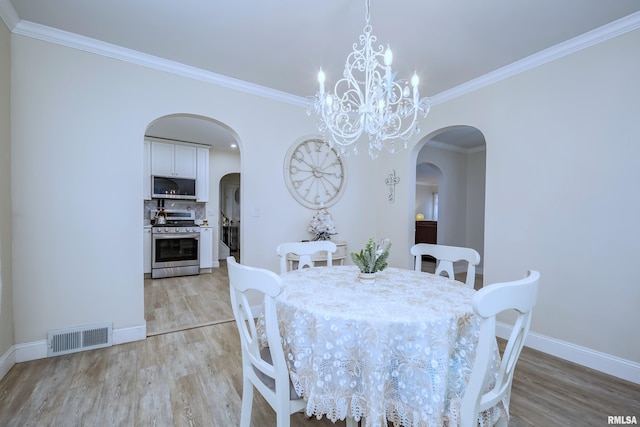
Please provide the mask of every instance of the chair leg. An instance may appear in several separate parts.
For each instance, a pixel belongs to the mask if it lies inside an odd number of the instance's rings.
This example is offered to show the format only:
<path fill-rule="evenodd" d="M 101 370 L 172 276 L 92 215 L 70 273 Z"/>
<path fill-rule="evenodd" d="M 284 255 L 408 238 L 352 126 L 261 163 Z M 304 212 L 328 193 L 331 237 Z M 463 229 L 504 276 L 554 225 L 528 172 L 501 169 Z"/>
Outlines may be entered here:
<path fill-rule="evenodd" d="M 290 427 L 291 420 L 290 403 L 288 399 L 285 401 L 280 401 L 276 402 L 274 409 L 276 413 L 276 427 Z"/>
<path fill-rule="evenodd" d="M 250 381 L 246 380 L 243 383 L 243 388 L 241 410 L 240 427 L 250 427 L 251 421 L 251 417 L 253 398 L 253 385 Z"/>
<path fill-rule="evenodd" d="M 285 411 L 283 412 L 277 412 L 276 415 L 277 419 L 276 423 L 276 427 L 290 427 L 290 422 L 291 414 L 290 414 Z"/>

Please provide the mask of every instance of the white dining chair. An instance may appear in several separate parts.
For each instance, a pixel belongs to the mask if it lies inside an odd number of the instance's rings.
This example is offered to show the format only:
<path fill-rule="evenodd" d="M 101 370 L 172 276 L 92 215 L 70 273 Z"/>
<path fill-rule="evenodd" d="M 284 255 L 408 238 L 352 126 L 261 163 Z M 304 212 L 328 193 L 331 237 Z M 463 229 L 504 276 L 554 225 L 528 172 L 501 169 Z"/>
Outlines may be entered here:
<path fill-rule="evenodd" d="M 521 351 L 530 326 L 532 309 L 536 303 L 540 276 L 539 272 L 533 270 L 523 279 L 510 282 L 492 284 L 484 287 L 475 294 L 472 301 L 474 313 L 481 318 L 478 344 L 470 378 L 463 397 L 460 414 L 462 427 L 476 427 L 479 414 L 499 403 L 505 397 L 508 405 L 515 366 Z M 485 391 L 490 373 L 492 361 L 495 353 L 496 339 L 496 315 L 506 311 L 515 311 L 517 316 L 501 360 L 497 378 L 494 386 L 489 391 Z M 494 424 L 500 426 L 506 426 L 508 414 L 504 415 Z"/>
<path fill-rule="evenodd" d="M 290 264 L 287 258 L 287 254 L 296 254 L 299 258 L 298 265 L 298 269 L 301 270 L 306 267 L 313 267 L 314 263 L 312 259 L 313 255 L 319 252 L 326 252 L 326 258 L 327 266 L 332 266 L 332 254 L 336 252 L 337 247 L 335 243 L 327 240 L 322 241 L 298 242 L 287 242 L 279 244 L 276 250 L 278 255 L 281 257 L 280 263 L 281 269 L 281 274 L 287 273 Z"/>
<path fill-rule="evenodd" d="M 445 273 L 451 279 L 455 279 L 453 263 L 459 261 L 464 261 L 467 263 L 466 286 L 473 289 L 475 285 L 475 268 L 480 262 L 480 256 L 478 252 L 472 248 L 449 246 L 436 244 L 418 243 L 411 247 L 411 253 L 415 258 L 415 271 L 422 271 L 422 257 L 427 255 L 436 258 L 436 266 L 435 275 L 442 275 Z"/>
<path fill-rule="evenodd" d="M 278 275 L 268 270 L 241 265 L 236 262 L 234 257 L 230 256 L 227 260 L 231 302 L 240 337 L 242 354 L 243 388 L 240 427 L 249 427 L 251 423 L 251 416 L 254 388 L 258 390 L 276 413 L 276 427 L 289 427 L 291 414 L 302 411 L 306 406 L 306 402 L 297 395 L 291 384 L 280 336 L 274 299 L 281 291 L 281 280 Z M 246 294 L 259 295 L 264 298 L 264 321 L 268 346 L 261 348 L 260 338 L 257 333 L 256 319 Z"/>

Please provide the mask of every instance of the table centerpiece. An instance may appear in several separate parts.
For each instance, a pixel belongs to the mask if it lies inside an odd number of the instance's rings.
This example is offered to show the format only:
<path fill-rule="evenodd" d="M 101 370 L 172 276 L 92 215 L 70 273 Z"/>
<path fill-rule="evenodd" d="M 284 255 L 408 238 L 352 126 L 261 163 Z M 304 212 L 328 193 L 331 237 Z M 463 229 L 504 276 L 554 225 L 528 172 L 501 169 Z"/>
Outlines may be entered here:
<path fill-rule="evenodd" d="M 354 252 L 350 254 L 351 258 L 356 266 L 360 269 L 359 277 L 363 280 L 375 280 L 376 273 L 385 269 L 388 265 L 386 261 L 389 255 L 389 250 L 391 246 L 389 239 L 384 239 L 377 243 L 371 237 L 366 245 L 358 254 Z"/>

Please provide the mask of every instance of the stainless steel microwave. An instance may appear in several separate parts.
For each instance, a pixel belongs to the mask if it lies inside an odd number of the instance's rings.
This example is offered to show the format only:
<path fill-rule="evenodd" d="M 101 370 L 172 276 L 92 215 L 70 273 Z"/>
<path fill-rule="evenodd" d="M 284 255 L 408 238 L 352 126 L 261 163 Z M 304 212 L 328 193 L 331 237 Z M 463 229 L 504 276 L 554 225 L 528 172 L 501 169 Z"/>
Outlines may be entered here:
<path fill-rule="evenodd" d="M 179 199 L 196 200 L 196 180 L 194 179 L 159 176 L 152 176 L 152 198 Z"/>

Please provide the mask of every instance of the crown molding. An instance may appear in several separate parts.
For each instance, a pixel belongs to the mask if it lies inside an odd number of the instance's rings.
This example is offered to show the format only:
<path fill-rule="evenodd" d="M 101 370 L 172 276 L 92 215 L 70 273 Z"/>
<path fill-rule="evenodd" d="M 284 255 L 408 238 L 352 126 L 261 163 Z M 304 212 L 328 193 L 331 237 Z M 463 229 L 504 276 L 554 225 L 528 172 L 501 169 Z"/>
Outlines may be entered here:
<path fill-rule="evenodd" d="M 27 21 L 20 20 L 9 0 L 0 0 L 0 16 L 13 33 L 50 42 L 178 75 L 301 107 L 307 108 L 306 98 L 207 71 L 93 39 Z M 440 104 L 482 88 L 510 77 L 631 31 L 640 28 L 640 11 L 625 17 L 520 60 L 428 98 L 432 106 Z"/>
<path fill-rule="evenodd" d="M 626 33 L 640 28 L 640 11 L 632 14 L 573 38 L 491 72 L 433 96 L 429 98 L 432 106 L 448 101 L 531 69 L 545 64 Z"/>
<path fill-rule="evenodd" d="M 176 62 L 97 40 L 46 26 L 22 20 L 16 26 L 13 33 L 108 57 L 185 77 L 278 101 L 295 105 L 306 107 L 308 101 L 304 98 L 218 74 Z"/>

